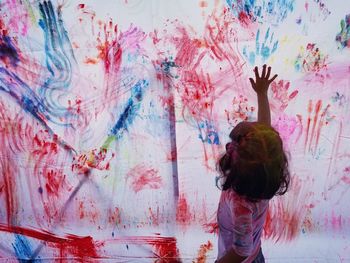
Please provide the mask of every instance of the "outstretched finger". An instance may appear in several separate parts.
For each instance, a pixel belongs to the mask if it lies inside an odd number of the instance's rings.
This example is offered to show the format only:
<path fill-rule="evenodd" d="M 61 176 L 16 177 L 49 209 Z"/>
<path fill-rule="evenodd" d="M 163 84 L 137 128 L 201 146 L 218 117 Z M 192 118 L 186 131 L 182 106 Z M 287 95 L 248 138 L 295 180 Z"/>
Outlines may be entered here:
<path fill-rule="evenodd" d="M 251 85 L 254 90 L 256 89 L 256 84 L 252 78 L 249 78 Z"/>
<path fill-rule="evenodd" d="M 276 73 L 269 81 L 269 83 L 271 83 L 276 79 L 278 75 Z"/>
<path fill-rule="evenodd" d="M 254 69 L 255 76 L 256 80 L 259 79 L 258 67 L 256 66 Z"/>
<path fill-rule="evenodd" d="M 269 66 L 267 71 L 266 78 L 269 79 L 270 77 L 271 71 L 271 67 Z"/>
<path fill-rule="evenodd" d="M 266 72 L 266 64 L 264 64 L 263 67 L 262 74 L 261 78 L 265 78 Z"/>

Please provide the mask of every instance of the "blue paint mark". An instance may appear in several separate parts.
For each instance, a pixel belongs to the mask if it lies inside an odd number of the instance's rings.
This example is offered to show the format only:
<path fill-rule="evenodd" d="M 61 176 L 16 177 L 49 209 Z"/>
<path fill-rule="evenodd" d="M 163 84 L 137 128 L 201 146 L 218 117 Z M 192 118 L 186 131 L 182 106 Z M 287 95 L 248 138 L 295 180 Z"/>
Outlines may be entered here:
<path fill-rule="evenodd" d="M 277 25 L 285 20 L 289 13 L 291 13 L 294 9 L 295 0 L 265 0 L 261 1 L 251 0 L 226 0 L 226 4 L 227 3 L 231 11 L 235 17 L 239 18 L 242 13 L 247 17 L 253 22 L 257 21 L 260 22 L 268 22 L 273 25 Z"/>
<path fill-rule="evenodd" d="M 24 236 L 16 234 L 14 243 L 12 243 L 16 256 L 19 262 L 23 263 L 34 262 L 41 262 L 41 260 L 39 259 L 31 259 L 32 254 L 33 252 L 29 240 Z"/>
<path fill-rule="evenodd" d="M 144 80 L 140 80 L 132 87 L 131 92 L 131 96 L 126 104 L 126 105 L 122 113 L 114 126 L 111 130 L 110 134 L 108 135 L 113 135 L 118 139 L 122 136 L 123 132 L 128 130 L 129 125 L 131 125 L 137 115 L 137 113 L 140 108 L 142 99 L 143 99 L 143 93 L 145 88 L 149 85 L 148 81 Z"/>
<path fill-rule="evenodd" d="M 47 123 L 50 122 L 64 126 L 71 126 L 69 122 L 69 118 L 76 117 L 64 106 L 59 105 L 59 97 L 66 94 L 71 81 L 71 66 L 69 57 L 74 57 L 67 33 L 63 26 L 60 10 L 58 8 L 58 19 L 56 16 L 50 1 L 45 1 L 39 4 L 39 10 L 42 17 L 39 23 L 44 32 L 45 44 L 46 64 L 49 76 L 43 81 L 43 85 L 39 89 L 38 94 L 34 92 L 30 86 L 22 79 L 9 69 L 0 66 L 0 90 L 10 95 L 25 111 L 29 112 L 47 129 L 52 132 Z M 5 56 L 5 50 L 11 57 L 12 63 L 19 64 L 18 52 L 8 38 L 2 37 L 3 42 L 0 47 L 0 56 Z M 67 55 L 66 49 L 70 50 L 70 56 Z"/>
<path fill-rule="evenodd" d="M 243 46 L 243 54 L 249 62 L 251 65 L 255 65 L 257 58 L 260 57 L 262 61 L 263 62 L 264 62 L 277 50 L 279 41 L 274 41 L 274 33 L 270 34 L 270 28 L 268 28 L 268 29 L 264 37 L 264 39 L 262 43 L 260 40 L 260 28 L 257 32 L 255 42 L 255 51 L 249 51 L 247 46 Z"/>
<path fill-rule="evenodd" d="M 6 61 L 7 58 L 13 66 L 17 66 L 17 64 L 19 61 L 19 59 L 17 51 L 12 42 L 11 38 L 5 35 L 0 35 L 0 59 Z"/>
<path fill-rule="evenodd" d="M 45 44 L 46 65 L 49 73 L 49 75 L 42 86 L 40 87 L 39 92 L 40 97 L 52 116 L 56 118 L 55 123 L 60 124 L 62 117 L 72 116 L 73 114 L 68 111 L 66 107 L 59 104 L 59 97 L 67 93 L 71 83 L 72 71 L 71 59 L 75 61 L 74 53 L 67 33 L 64 27 L 60 8 L 57 9 L 57 16 L 52 4 L 51 1 L 47 1 L 39 4 L 39 9 L 41 17 L 39 21 L 39 25 L 42 29 L 44 34 Z"/>
<path fill-rule="evenodd" d="M 347 14 L 344 20 L 343 18 L 340 23 L 341 30 L 336 36 L 336 42 L 338 42 L 339 46 L 337 47 L 343 49 L 347 47 L 350 48 L 350 14 Z"/>
<path fill-rule="evenodd" d="M 199 137 L 200 140 L 204 143 L 219 145 L 220 143 L 219 137 L 215 127 L 214 126 L 214 125 L 207 121 L 206 121 L 198 124 L 198 128 L 200 132 Z"/>

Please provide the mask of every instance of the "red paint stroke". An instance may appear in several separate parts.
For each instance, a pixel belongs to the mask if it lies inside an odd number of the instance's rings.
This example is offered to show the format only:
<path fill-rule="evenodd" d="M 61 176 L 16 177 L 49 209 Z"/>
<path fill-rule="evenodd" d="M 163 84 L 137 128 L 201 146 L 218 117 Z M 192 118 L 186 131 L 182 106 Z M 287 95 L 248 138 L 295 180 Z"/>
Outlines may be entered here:
<path fill-rule="evenodd" d="M 321 132 L 321 130 L 323 126 L 328 124 L 328 121 L 325 121 L 326 114 L 328 113 L 330 107 L 329 103 L 323 111 L 321 115 L 320 121 L 318 127 L 317 133 L 316 134 L 316 138 L 315 147 L 319 146 L 318 145 L 319 140 Z M 329 119 L 333 119 L 335 117 L 333 116 Z"/>
<path fill-rule="evenodd" d="M 23 235 L 27 237 L 34 238 L 38 240 L 47 242 L 47 246 L 53 247 L 58 249 L 60 254 L 60 258 L 68 258 L 72 256 L 76 258 L 81 262 L 85 262 L 91 258 L 98 258 L 99 256 L 97 252 L 98 248 L 103 246 L 102 242 L 94 242 L 91 236 L 81 237 L 72 234 L 68 234 L 64 237 L 60 237 L 54 234 L 44 230 L 38 230 L 16 226 L 9 226 L 0 224 L 0 231 L 5 232 Z"/>
<path fill-rule="evenodd" d="M 179 255 L 179 251 L 177 247 L 177 241 L 175 237 L 163 237 L 158 235 L 156 236 L 137 236 L 117 237 L 109 241 L 114 243 L 131 244 L 144 246 L 145 245 L 150 245 L 152 248 L 152 255 L 150 258 L 158 259 L 154 262 L 168 262 L 177 263 L 181 262 Z"/>
<path fill-rule="evenodd" d="M 17 178 L 16 174 L 18 173 L 17 165 L 13 161 L 13 156 L 12 158 L 8 156 L 7 158 L 0 158 L 0 162 L 2 173 L 2 178 L 0 178 L 0 185 L 5 195 L 4 197 L 5 201 L 7 222 L 9 226 L 12 223 L 16 216 L 18 207 L 18 202 L 16 178 Z M 0 150 L 0 154 L 3 156 L 7 156 L 2 154 L 2 150 Z"/>
<path fill-rule="evenodd" d="M 314 116 L 313 121 L 312 127 L 310 140 L 309 145 L 309 152 L 311 149 L 312 142 L 315 136 L 315 134 L 314 134 L 318 119 L 319 113 L 321 109 L 322 105 L 322 101 L 320 100 L 318 100 L 315 106 Z"/>
<path fill-rule="evenodd" d="M 308 109 L 308 115 L 306 127 L 306 133 L 304 145 L 306 150 L 309 134 L 310 125 L 311 121 L 311 115 L 313 107 L 312 100 L 309 100 Z"/>
<path fill-rule="evenodd" d="M 328 124 L 329 120 L 330 120 L 334 118 L 336 116 L 332 116 L 328 118 L 328 120 L 325 120 L 329 111 L 330 105 L 328 104 L 324 109 L 320 116 L 320 112 L 322 108 L 322 101 L 318 100 L 315 106 L 313 115 L 312 117 L 313 104 L 312 100 L 309 100 L 308 109 L 308 116 L 306 126 L 306 132 L 304 144 L 304 152 L 308 147 L 308 151 L 314 151 L 317 149 L 321 132 L 323 126 Z M 310 132 L 310 127 L 311 129 L 311 135 Z M 312 123 L 312 128 L 311 125 L 311 121 Z"/>
<path fill-rule="evenodd" d="M 162 185 L 162 179 L 158 174 L 158 170 L 151 168 L 147 167 L 142 164 L 138 164 L 140 165 L 137 165 L 128 172 L 126 176 L 126 180 L 131 180 L 131 186 L 134 192 L 136 193 L 140 191 L 148 188 L 149 189 L 159 189 Z"/>
<path fill-rule="evenodd" d="M 213 245 L 208 239 L 208 242 L 199 246 L 201 247 L 199 248 L 196 260 L 196 263 L 206 263 L 207 261 L 207 253 L 211 250 L 213 249 Z"/>
<path fill-rule="evenodd" d="M 57 197 L 59 197 L 60 193 L 62 194 L 62 190 L 67 189 L 65 188 L 71 189 L 71 187 L 67 184 L 66 177 L 66 176 L 61 169 L 57 170 L 58 169 L 48 169 L 50 170 L 45 173 L 44 172 L 44 177 L 47 180 L 45 186 L 46 189 L 48 194 L 51 195 L 51 194 Z"/>
<path fill-rule="evenodd" d="M 190 208 L 188 204 L 186 199 L 185 194 L 182 193 L 179 197 L 177 207 L 176 217 L 176 221 L 180 224 L 184 226 L 184 225 L 188 225 L 193 218 L 193 216 L 190 210 Z"/>
<path fill-rule="evenodd" d="M 267 215 L 264 227 L 263 237 L 277 241 L 290 241 L 296 238 L 301 231 L 301 228 L 307 214 L 308 208 L 308 200 L 312 194 L 309 191 L 306 182 L 303 182 L 295 176 L 293 176 L 288 194 L 280 197 L 276 197 L 270 201 L 269 209 Z"/>

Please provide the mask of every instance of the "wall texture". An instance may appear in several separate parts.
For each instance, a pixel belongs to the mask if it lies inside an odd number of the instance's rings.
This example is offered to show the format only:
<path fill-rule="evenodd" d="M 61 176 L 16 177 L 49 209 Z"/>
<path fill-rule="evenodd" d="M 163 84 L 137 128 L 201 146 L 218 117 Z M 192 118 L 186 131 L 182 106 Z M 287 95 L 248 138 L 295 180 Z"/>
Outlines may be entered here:
<path fill-rule="evenodd" d="M 350 141 L 349 103 L 350 89 L 350 2 L 338 0 L 247 0 L 179 1 L 142 0 L 88 1 L 60 0 L 55 1 L 3 0 L 0 7 L 0 260 L 70 261 L 153 262 L 213 262 L 217 254 L 216 211 L 220 191 L 216 186 L 216 161 L 223 152 L 230 131 L 239 121 L 256 119 L 256 99 L 248 80 L 255 65 L 269 64 L 279 76 L 272 84 L 269 94 L 274 127 L 280 132 L 289 155 L 292 178 L 291 190 L 284 196 L 272 199 L 264 232 L 263 248 L 269 262 L 350 262 L 350 256 Z"/>

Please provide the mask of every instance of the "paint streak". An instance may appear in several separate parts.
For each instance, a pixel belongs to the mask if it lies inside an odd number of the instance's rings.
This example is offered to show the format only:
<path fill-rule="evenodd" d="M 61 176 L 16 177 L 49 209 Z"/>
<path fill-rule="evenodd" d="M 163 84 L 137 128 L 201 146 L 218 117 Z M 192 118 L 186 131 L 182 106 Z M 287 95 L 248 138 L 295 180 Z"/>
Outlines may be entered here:
<path fill-rule="evenodd" d="M 24 236 L 16 234 L 15 236 L 15 240 L 12 244 L 12 246 L 16 254 L 16 256 L 20 263 L 21 262 L 27 262 L 27 258 L 28 260 L 30 258 L 32 254 L 32 250 L 31 245 L 28 239 Z M 41 262 L 40 258 L 37 262 Z"/>
<path fill-rule="evenodd" d="M 176 220 L 179 224 L 183 226 L 188 225 L 193 218 L 193 216 L 191 212 L 190 207 L 185 196 L 185 194 L 180 194 L 178 201 L 177 208 L 176 216 Z"/>
<path fill-rule="evenodd" d="M 312 194 L 308 190 L 307 182 L 303 182 L 297 177 L 293 175 L 288 195 L 275 198 L 270 201 L 270 203 L 264 228 L 263 237 L 275 240 L 276 241 L 291 241 L 298 237 L 300 230 L 305 218 L 307 210 L 307 205 L 306 205 Z"/>
<path fill-rule="evenodd" d="M 150 246 L 150 255 L 146 258 L 155 259 L 155 262 L 171 262 L 178 263 L 182 262 L 179 256 L 179 251 L 177 247 L 177 242 L 176 238 L 172 237 L 154 236 L 128 236 L 126 237 L 117 237 L 112 240 L 111 239 L 111 243 L 123 244 L 127 245 L 131 244 L 135 245 L 139 245 L 143 247 L 149 249 L 146 245 Z"/>
<path fill-rule="evenodd" d="M 328 104 L 323 110 L 319 119 L 319 115 L 322 108 L 322 101 L 320 100 L 319 99 L 313 109 L 313 101 L 309 99 L 308 110 L 308 116 L 307 120 L 305 133 L 304 150 L 308 149 L 308 152 L 312 152 L 315 153 L 318 146 L 320 135 L 321 135 L 322 127 L 328 124 L 328 122 L 334 118 L 334 116 L 329 116 L 328 118 L 330 105 Z M 312 112 L 314 109 L 314 113 L 312 117 Z M 310 131 L 310 127 L 311 129 L 311 134 Z"/>
<path fill-rule="evenodd" d="M 138 164 L 140 165 L 137 165 L 128 172 L 126 176 L 126 181 L 130 180 L 131 182 L 131 187 L 135 193 L 137 193 L 142 190 L 149 189 L 157 189 L 161 188 L 162 184 L 162 179 L 158 174 L 158 170 L 153 168 L 147 167 L 142 164 Z"/>
<path fill-rule="evenodd" d="M 141 106 L 142 98 L 143 100 L 144 89 L 148 87 L 149 83 L 145 80 L 139 80 L 133 87 L 131 91 L 131 95 L 125 106 L 125 107 L 119 118 L 114 126 L 111 130 L 108 137 L 102 146 L 102 150 L 107 150 L 112 142 L 117 139 L 120 139 L 134 121 L 137 115 L 137 113 Z"/>
<path fill-rule="evenodd" d="M 56 248 L 59 252 L 61 258 L 68 258 L 71 256 L 76 257 L 77 260 L 81 262 L 85 262 L 90 259 L 98 257 L 97 250 L 98 248 L 103 246 L 103 243 L 95 242 L 93 240 L 90 236 L 85 237 L 81 237 L 74 235 L 68 234 L 63 238 L 49 232 L 16 226 L 9 226 L 0 224 L 0 231 L 5 232 L 17 234 L 18 237 L 16 246 L 21 256 L 25 256 L 24 260 L 29 259 L 33 260 L 37 258 L 32 258 L 33 253 L 31 247 L 26 238 L 26 237 L 30 237 L 38 240 L 46 242 L 47 246 Z"/>
<path fill-rule="evenodd" d="M 207 253 L 211 250 L 213 249 L 213 245 L 209 240 L 207 243 L 200 245 L 200 247 L 198 251 L 197 257 L 195 262 L 198 263 L 203 263 L 207 262 Z"/>

